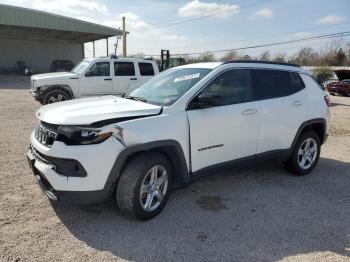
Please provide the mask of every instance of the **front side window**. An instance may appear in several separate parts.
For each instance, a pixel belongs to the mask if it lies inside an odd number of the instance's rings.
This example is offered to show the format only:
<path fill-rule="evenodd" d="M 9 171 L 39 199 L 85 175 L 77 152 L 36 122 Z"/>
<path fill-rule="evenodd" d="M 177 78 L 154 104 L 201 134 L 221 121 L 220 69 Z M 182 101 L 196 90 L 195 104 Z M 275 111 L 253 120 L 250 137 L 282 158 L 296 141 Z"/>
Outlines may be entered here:
<path fill-rule="evenodd" d="M 140 71 L 140 74 L 143 76 L 152 76 L 154 75 L 154 71 L 153 66 L 151 63 L 145 63 L 139 62 L 141 63 L 138 63 Z"/>
<path fill-rule="evenodd" d="M 135 76 L 135 72 L 134 63 L 132 62 L 115 62 L 114 64 L 114 68 L 115 76 Z"/>
<path fill-rule="evenodd" d="M 141 98 L 147 102 L 164 106 L 172 104 L 202 79 L 206 75 L 211 71 L 211 69 L 201 68 L 173 68 L 165 71 L 159 74 L 148 81 L 136 89 L 125 95 L 125 97 L 134 97 Z"/>
<path fill-rule="evenodd" d="M 75 66 L 71 71 L 73 73 L 80 74 L 84 72 L 88 67 L 91 64 L 87 61 L 83 61 L 85 60 L 82 61 Z"/>
<path fill-rule="evenodd" d="M 110 63 L 108 62 L 97 62 L 92 66 L 86 74 L 86 76 L 90 77 L 95 76 L 110 76 Z"/>
<path fill-rule="evenodd" d="M 200 94 L 213 93 L 218 95 L 219 105 L 227 105 L 247 102 L 255 100 L 255 93 L 253 87 L 251 74 L 251 70 L 241 69 L 243 70 L 238 69 L 236 70 L 232 70 L 225 72 L 219 76 L 206 87 Z"/>
<path fill-rule="evenodd" d="M 288 96 L 297 92 L 304 88 L 304 84 L 298 73 L 291 73 L 286 71 L 272 70 L 266 70 L 260 69 L 258 70 L 254 70 L 255 81 L 259 89 L 259 93 L 260 99 L 269 99 L 281 97 Z"/>

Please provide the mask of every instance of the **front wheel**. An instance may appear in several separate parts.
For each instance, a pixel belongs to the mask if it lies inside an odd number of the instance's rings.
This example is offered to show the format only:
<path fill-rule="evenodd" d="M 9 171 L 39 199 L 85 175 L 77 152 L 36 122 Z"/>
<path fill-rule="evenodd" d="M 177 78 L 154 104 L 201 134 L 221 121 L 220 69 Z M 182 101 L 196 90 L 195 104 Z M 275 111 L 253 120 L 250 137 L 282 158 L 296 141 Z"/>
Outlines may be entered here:
<path fill-rule="evenodd" d="M 141 220 L 151 219 L 161 212 L 168 199 L 172 183 L 172 175 L 170 163 L 166 157 L 159 153 L 144 153 L 132 158 L 123 170 L 117 186 L 116 195 L 117 204 L 121 211 L 126 214 Z"/>
<path fill-rule="evenodd" d="M 291 156 L 289 160 L 284 164 L 288 171 L 290 171 L 295 174 L 300 176 L 308 174 L 314 169 L 319 159 L 321 145 L 319 136 L 313 131 L 308 131 L 301 134 L 294 148 Z"/>
<path fill-rule="evenodd" d="M 42 103 L 45 105 L 47 104 L 59 102 L 69 100 L 70 98 L 69 94 L 66 92 L 62 90 L 52 90 L 45 93 L 42 99 Z"/>

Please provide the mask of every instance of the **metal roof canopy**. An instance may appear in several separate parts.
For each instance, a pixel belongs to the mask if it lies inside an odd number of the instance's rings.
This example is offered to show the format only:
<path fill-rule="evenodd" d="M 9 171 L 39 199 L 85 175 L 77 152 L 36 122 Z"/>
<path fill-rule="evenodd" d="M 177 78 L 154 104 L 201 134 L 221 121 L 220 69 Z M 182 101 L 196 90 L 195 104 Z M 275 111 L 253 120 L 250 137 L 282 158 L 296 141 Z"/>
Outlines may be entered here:
<path fill-rule="evenodd" d="M 122 31 L 117 29 L 96 24 L 76 19 L 45 12 L 19 7 L 0 4 L 0 38 L 15 39 L 37 40 L 42 41 L 52 41 L 72 43 L 83 43 L 106 38 L 118 35 L 122 35 Z"/>

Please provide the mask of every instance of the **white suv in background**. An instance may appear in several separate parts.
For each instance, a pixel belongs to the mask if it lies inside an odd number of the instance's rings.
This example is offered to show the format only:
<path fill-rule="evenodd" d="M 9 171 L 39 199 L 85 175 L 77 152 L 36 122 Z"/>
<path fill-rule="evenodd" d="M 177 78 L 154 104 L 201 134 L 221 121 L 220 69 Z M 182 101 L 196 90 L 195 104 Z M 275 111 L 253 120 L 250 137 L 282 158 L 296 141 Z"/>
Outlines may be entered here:
<path fill-rule="evenodd" d="M 100 203 L 111 197 L 115 198 L 121 211 L 142 220 L 152 218 L 160 212 L 166 203 L 173 184 L 183 184 L 194 180 L 203 174 L 249 160 L 273 157 L 285 163 L 285 167 L 296 175 L 305 175 L 312 171 L 318 162 L 321 146 L 326 140 L 329 129 L 329 96 L 315 81 L 310 73 L 296 66 L 285 64 L 235 61 L 226 63 L 204 63 L 187 65 L 166 70 L 124 97 L 108 96 L 69 101 L 44 106 L 35 114 L 39 120 L 38 127 L 31 133 L 31 145 L 27 154 L 30 165 L 43 190 L 51 199 L 83 204 Z"/>
<path fill-rule="evenodd" d="M 47 104 L 57 102 L 78 98 L 91 96 L 112 95 L 122 95 L 148 80 L 159 73 L 158 67 L 155 61 L 142 59 L 130 58 L 96 58 L 94 59 L 84 59 L 69 72 L 59 72 L 33 75 L 31 78 L 31 92 L 34 98 L 43 104 Z"/>

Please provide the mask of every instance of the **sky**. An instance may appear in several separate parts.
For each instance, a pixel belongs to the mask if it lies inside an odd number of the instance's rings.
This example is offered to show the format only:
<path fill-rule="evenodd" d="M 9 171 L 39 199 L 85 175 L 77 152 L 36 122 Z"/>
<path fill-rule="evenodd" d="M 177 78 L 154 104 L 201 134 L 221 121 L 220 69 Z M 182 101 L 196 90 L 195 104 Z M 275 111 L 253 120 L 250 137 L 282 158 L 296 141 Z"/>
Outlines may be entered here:
<path fill-rule="evenodd" d="M 350 31 L 350 0 L 208 0 L 130 0 L 126 1 L 116 0 L 0 0 L 0 3 L 13 5 L 45 11 L 117 28 L 121 27 L 121 17 L 126 16 L 126 28 L 130 33 L 127 38 L 128 54 L 160 55 L 160 49 L 169 49 L 172 54 L 192 53 L 243 47 L 297 39 L 340 32 Z M 273 54 L 279 53 L 292 54 L 302 47 L 312 47 L 320 50 L 325 44 L 325 39 L 307 42 L 246 50 L 239 52 L 253 56 L 265 51 L 269 51 Z M 101 41 L 96 42 L 96 56 L 106 56 L 105 42 Z M 85 47 L 86 56 L 92 56 L 92 45 L 88 43 Z M 345 42 L 350 41 L 350 36 L 341 38 Z M 115 37 L 109 40 L 111 47 L 115 41 Z M 122 47 L 119 43 L 118 53 L 122 52 Z M 225 53 L 216 53 L 217 57 Z"/>

